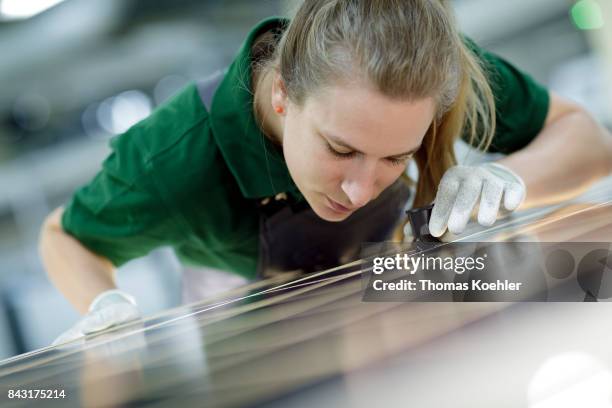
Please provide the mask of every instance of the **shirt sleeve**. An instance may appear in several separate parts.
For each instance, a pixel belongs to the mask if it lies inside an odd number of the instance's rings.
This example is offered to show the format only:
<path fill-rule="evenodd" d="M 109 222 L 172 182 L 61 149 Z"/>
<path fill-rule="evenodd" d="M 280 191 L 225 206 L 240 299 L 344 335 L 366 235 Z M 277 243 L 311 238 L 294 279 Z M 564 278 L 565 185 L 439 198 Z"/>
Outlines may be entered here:
<path fill-rule="evenodd" d="M 488 152 L 509 154 L 525 147 L 535 138 L 544 126 L 549 107 L 549 94 L 547 89 L 538 83 L 527 74 L 522 72 L 504 59 L 477 46 L 471 39 L 464 37 L 467 45 L 482 61 L 494 95 L 496 106 L 496 132 Z M 468 140 L 465 134 L 463 139 Z"/>
<path fill-rule="evenodd" d="M 172 220 L 171 215 L 157 191 L 154 180 L 148 168 L 149 164 L 138 145 L 139 130 L 137 127 L 116 138 L 111 143 L 112 152 L 104 162 L 101 170 L 90 183 L 79 189 L 65 208 L 62 220 L 62 228 L 94 253 L 109 259 L 115 266 L 119 266 L 132 259 L 143 256 L 153 249 L 170 243 L 172 237 L 168 233 Z"/>

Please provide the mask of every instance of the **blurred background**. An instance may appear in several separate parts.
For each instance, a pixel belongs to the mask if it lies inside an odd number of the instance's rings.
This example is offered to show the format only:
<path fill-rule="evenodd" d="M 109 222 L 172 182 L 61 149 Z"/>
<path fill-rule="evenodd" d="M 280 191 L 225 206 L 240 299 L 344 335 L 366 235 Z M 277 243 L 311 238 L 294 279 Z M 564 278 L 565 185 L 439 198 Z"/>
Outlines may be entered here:
<path fill-rule="evenodd" d="M 267 16 L 288 14 L 300 0 L 0 0 L 0 183 L 0 359 L 45 346 L 78 319 L 77 313 L 47 280 L 37 249 L 38 235 L 43 220 L 50 211 L 66 202 L 75 189 L 85 183 L 96 173 L 108 151 L 109 140 L 143 118 L 190 81 L 201 79 L 229 64 L 245 36 L 253 25 Z M 515 0 L 511 2 L 484 0 L 454 0 L 453 4 L 463 31 L 484 47 L 503 56 L 553 90 L 583 105 L 608 127 L 612 126 L 612 2 L 608 0 Z M 118 273 L 119 287 L 135 295 L 145 315 L 180 304 L 180 268 L 170 249 L 160 249 L 121 268 Z"/>

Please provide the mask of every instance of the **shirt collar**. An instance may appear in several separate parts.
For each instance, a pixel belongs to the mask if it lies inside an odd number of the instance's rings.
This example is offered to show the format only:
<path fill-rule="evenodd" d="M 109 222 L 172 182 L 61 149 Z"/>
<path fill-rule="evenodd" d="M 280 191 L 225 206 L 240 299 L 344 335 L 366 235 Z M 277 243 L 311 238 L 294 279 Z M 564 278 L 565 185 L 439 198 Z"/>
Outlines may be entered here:
<path fill-rule="evenodd" d="M 300 194 L 290 176 L 285 160 L 279 148 L 261 132 L 253 113 L 253 100 L 251 74 L 251 49 L 254 41 L 260 33 L 286 24 L 288 20 L 274 17 L 262 21 L 254 27 L 240 49 L 238 54 L 220 83 L 211 103 L 210 115 L 213 136 L 231 172 L 237 181 L 243 195 L 247 198 L 255 198 L 270 197 L 282 192 L 288 192 L 299 199 Z"/>

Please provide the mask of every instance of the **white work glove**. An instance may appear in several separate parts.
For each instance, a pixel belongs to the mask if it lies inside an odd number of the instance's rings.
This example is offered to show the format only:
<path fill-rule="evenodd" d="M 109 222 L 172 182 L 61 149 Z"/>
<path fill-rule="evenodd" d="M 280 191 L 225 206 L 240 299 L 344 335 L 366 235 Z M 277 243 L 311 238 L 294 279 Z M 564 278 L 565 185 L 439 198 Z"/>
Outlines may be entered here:
<path fill-rule="evenodd" d="M 116 289 L 103 292 L 93 300 L 86 315 L 71 328 L 59 336 L 52 344 L 54 346 L 83 337 L 89 334 L 95 333 L 120 324 L 140 318 L 140 313 L 135 301 L 132 296 L 120 290 Z"/>
<path fill-rule="evenodd" d="M 440 182 L 429 224 L 430 233 L 434 236 L 439 237 L 444 234 L 446 227 L 452 234 L 459 234 L 464 230 L 479 199 L 478 223 L 484 226 L 490 226 L 496 221 L 502 199 L 503 198 L 505 210 L 512 211 L 518 208 L 526 196 L 526 188 L 522 179 L 515 173 L 503 165 L 496 163 L 487 163 L 475 166 L 466 166 L 460 165 L 449 168 Z"/>

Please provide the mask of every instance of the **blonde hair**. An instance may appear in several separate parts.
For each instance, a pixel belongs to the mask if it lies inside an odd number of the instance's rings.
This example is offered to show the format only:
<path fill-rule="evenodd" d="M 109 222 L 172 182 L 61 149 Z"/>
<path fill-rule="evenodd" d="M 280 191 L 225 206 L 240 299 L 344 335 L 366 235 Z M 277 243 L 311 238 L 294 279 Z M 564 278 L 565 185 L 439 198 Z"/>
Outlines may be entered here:
<path fill-rule="evenodd" d="M 495 128 L 495 111 L 494 98 L 481 61 L 470 49 L 457 28 L 451 8 L 445 0 L 304 0 L 286 28 L 273 39 L 273 44 L 258 49 L 273 49 L 271 57 L 263 65 L 259 59 L 255 67 L 259 70 L 277 70 L 284 81 L 289 99 L 294 103 L 300 105 L 317 90 L 341 80 L 363 79 L 390 98 L 401 100 L 415 100 L 432 96 L 437 101 L 437 113 L 415 158 L 419 172 L 414 206 L 424 206 L 434 200 L 437 187 L 445 171 L 456 163 L 453 146 L 456 139 L 464 133 L 469 143 L 483 150 L 487 149 L 493 137 Z"/>

